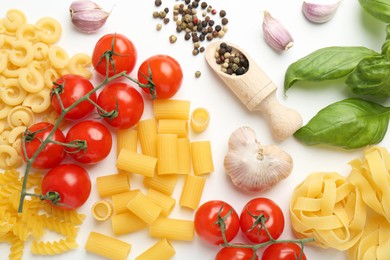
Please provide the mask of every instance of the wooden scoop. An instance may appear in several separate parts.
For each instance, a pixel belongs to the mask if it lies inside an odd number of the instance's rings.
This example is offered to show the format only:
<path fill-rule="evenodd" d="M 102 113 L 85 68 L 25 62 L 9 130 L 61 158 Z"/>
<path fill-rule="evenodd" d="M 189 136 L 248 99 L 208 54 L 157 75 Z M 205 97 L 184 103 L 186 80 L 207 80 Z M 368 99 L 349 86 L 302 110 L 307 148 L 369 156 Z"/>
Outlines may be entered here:
<path fill-rule="evenodd" d="M 272 131 L 274 137 L 279 140 L 284 140 L 290 136 L 302 126 L 302 119 L 300 114 L 296 111 L 280 104 L 276 97 L 276 91 L 277 87 L 258 65 L 254 61 L 250 56 L 241 49 L 233 44 L 226 42 L 225 43 L 233 48 L 237 52 L 239 52 L 245 56 L 249 63 L 248 71 L 242 75 L 230 75 L 221 71 L 221 65 L 216 63 L 215 53 L 222 41 L 210 43 L 206 49 L 205 56 L 208 63 L 212 69 L 233 92 L 241 101 L 245 105 L 249 111 L 260 111 L 265 115 L 270 124 Z"/>

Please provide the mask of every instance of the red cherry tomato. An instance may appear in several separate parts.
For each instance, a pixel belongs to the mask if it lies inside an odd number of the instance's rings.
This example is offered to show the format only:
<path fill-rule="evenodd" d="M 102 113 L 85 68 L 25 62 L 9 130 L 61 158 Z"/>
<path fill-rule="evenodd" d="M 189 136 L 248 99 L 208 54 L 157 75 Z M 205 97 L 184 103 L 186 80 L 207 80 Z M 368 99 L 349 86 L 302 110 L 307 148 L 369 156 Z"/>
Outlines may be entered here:
<path fill-rule="evenodd" d="M 93 51 L 92 58 L 92 62 L 93 66 L 98 73 L 104 76 L 112 76 L 121 72 L 130 73 L 134 68 L 136 63 L 137 57 L 137 52 L 135 47 L 133 43 L 125 36 L 121 34 L 108 34 L 100 38 L 96 44 Z M 109 54 L 109 57 L 103 55 L 105 54 Z M 107 72 L 107 63 L 109 67 Z"/>
<path fill-rule="evenodd" d="M 78 151 L 74 148 L 67 149 L 69 155 L 77 161 L 81 163 L 89 164 L 98 162 L 102 160 L 107 157 L 110 152 L 112 145 L 112 137 L 110 132 L 108 128 L 100 122 L 91 120 L 88 120 L 77 123 L 70 128 L 66 136 L 66 142 L 68 143 L 73 142 L 78 140 L 85 141 L 87 146 L 85 150 Z"/>
<path fill-rule="evenodd" d="M 263 254 L 261 260 L 294 260 L 299 259 L 301 252 L 302 251 L 300 246 L 295 243 L 277 243 L 269 246 L 265 249 Z M 307 259 L 304 253 L 303 254 L 301 260 L 305 260 Z"/>
<path fill-rule="evenodd" d="M 53 86 L 53 92 L 56 88 L 59 91 L 61 84 L 63 88 L 60 92 L 60 99 L 65 109 L 72 105 L 82 97 L 89 92 L 95 88 L 90 81 L 86 78 L 82 76 L 70 74 L 67 74 L 56 80 Z M 75 120 L 80 119 L 88 115 L 94 110 L 95 106 L 89 102 L 85 100 L 80 103 L 68 112 L 65 116 L 66 119 Z M 61 106 L 58 99 L 57 95 L 53 94 L 51 99 L 52 105 L 55 111 L 59 114 L 61 113 Z M 89 96 L 92 101 L 96 102 L 96 93 L 93 93 Z"/>
<path fill-rule="evenodd" d="M 182 83 L 183 77 L 183 73 L 180 64 L 173 58 L 169 56 L 165 55 L 156 55 L 147 59 L 143 62 L 139 68 L 137 77 L 139 82 L 142 84 L 149 84 L 148 79 L 152 80 L 153 84 L 152 88 L 142 88 L 145 92 L 151 94 L 151 98 L 162 99 L 168 99 L 175 95 L 180 88 Z"/>
<path fill-rule="evenodd" d="M 89 175 L 87 171 L 81 167 L 77 165 L 73 164 L 62 164 L 53 168 L 47 172 L 42 181 L 41 187 L 43 195 L 49 195 L 49 193 L 57 193 L 59 196 L 58 201 L 54 201 L 50 200 L 55 206 L 64 209 L 75 209 L 83 205 L 87 200 L 90 194 L 91 190 L 91 183 Z"/>
<path fill-rule="evenodd" d="M 249 260 L 256 259 L 258 258 L 253 258 L 255 254 L 254 250 L 250 248 L 243 248 L 227 247 L 223 247 L 218 253 L 215 258 L 215 260 Z"/>
<path fill-rule="evenodd" d="M 61 145 L 49 142 L 41 151 L 31 165 L 35 168 L 40 169 L 48 169 L 53 167 L 59 164 L 64 159 L 66 155 L 64 147 Z M 25 144 L 25 148 L 27 153 L 27 157 L 30 159 L 40 146 L 42 141 L 46 139 L 54 127 L 55 126 L 47 122 L 39 122 L 28 127 L 28 135 L 25 134 L 26 141 Z M 61 130 L 57 129 L 56 130 L 51 138 L 53 141 L 65 143 L 65 137 Z M 23 152 L 23 157 L 25 158 Z"/>
<path fill-rule="evenodd" d="M 222 233 L 220 227 L 217 222 L 218 220 L 218 214 L 221 218 L 225 218 L 224 220 L 226 227 L 225 235 L 226 235 L 227 242 L 231 241 L 237 234 L 239 230 L 239 219 L 238 215 L 234 209 L 230 205 L 225 202 L 217 200 L 213 200 L 205 203 L 200 206 L 197 210 L 194 219 L 195 226 L 195 230 L 198 236 L 203 240 L 214 245 L 218 245 L 223 243 Z"/>
<path fill-rule="evenodd" d="M 265 230 L 260 223 L 256 223 L 256 216 L 264 215 L 266 221 L 265 225 L 272 237 L 275 239 L 279 238 L 283 231 L 284 227 L 284 216 L 282 211 L 278 205 L 273 201 L 269 199 L 265 198 L 255 198 L 248 202 L 244 207 L 241 213 L 240 218 L 240 226 L 242 231 L 249 240 L 254 243 L 262 243 L 270 240 Z"/>
<path fill-rule="evenodd" d="M 105 118 L 105 121 L 112 126 L 118 128 L 122 129 L 129 128 L 137 124 L 141 117 L 143 113 L 144 109 L 144 102 L 142 97 L 140 93 L 134 88 L 127 84 L 123 83 L 115 83 L 104 87 L 104 88 L 98 97 L 97 104 L 107 112 L 113 111 L 117 106 L 117 116 L 113 118 Z"/>

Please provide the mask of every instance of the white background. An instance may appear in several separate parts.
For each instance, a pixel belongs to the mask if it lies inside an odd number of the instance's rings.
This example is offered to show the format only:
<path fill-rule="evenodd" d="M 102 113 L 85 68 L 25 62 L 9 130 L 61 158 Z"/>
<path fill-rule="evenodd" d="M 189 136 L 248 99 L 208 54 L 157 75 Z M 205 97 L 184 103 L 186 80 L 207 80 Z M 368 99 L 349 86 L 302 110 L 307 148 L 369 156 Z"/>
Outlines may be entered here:
<path fill-rule="evenodd" d="M 160 21 L 152 18 L 152 12 L 157 9 L 154 5 L 154 1 L 127 1 L 123 0 L 99 1 L 99 4 L 112 13 L 104 27 L 95 34 L 88 35 L 79 32 L 71 25 L 68 9 L 71 1 L 51 1 L 47 0 L 33 1 L 12 0 L 0 2 L 0 17 L 4 17 L 8 9 L 15 8 L 22 10 L 27 16 L 30 24 L 44 16 L 51 16 L 59 20 L 63 29 L 63 34 L 58 44 L 71 55 L 80 52 L 91 54 L 95 43 L 103 34 L 116 32 L 128 36 L 138 49 L 138 59 L 136 69 L 130 74 L 136 77 L 136 70 L 143 60 L 155 54 L 169 54 L 181 63 L 184 74 L 184 81 L 181 89 L 174 98 L 191 100 L 191 109 L 201 106 L 209 110 L 211 117 L 209 128 L 201 134 L 190 133 L 191 140 L 211 140 L 215 171 L 208 177 L 201 203 L 214 199 L 224 200 L 229 203 L 239 212 L 247 201 L 257 196 L 262 196 L 270 198 L 277 202 L 285 212 L 286 226 L 282 238 L 292 238 L 288 212 L 288 206 L 293 189 L 311 172 L 320 171 L 336 171 L 343 175 L 348 175 L 350 168 L 347 163 L 351 160 L 362 155 L 363 149 L 348 151 L 335 148 L 306 146 L 292 137 L 282 142 L 273 139 L 267 123 L 259 113 L 250 113 L 209 68 L 203 55 L 193 56 L 191 43 L 183 40 L 185 34 L 179 34 L 176 44 L 171 44 L 168 39 L 171 34 L 176 34 L 172 20 L 157 33 L 155 26 Z M 229 30 L 224 39 L 245 49 L 278 86 L 277 95 L 281 103 L 300 112 L 305 124 L 322 108 L 336 101 L 353 96 L 341 82 L 314 85 L 307 84 L 308 88 L 295 86 L 287 93 L 288 97 L 283 97 L 283 83 L 285 71 L 289 64 L 315 50 L 329 46 L 364 46 L 379 51 L 385 36 L 383 24 L 363 12 L 357 0 L 343 0 L 334 18 L 325 24 L 313 24 L 306 20 L 301 11 L 302 1 L 270 0 L 219 1 L 207 0 L 217 10 L 226 9 Z M 226 152 L 229 135 L 237 128 L 245 125 L 252 127 L 256 132 L 259 141 L 264 144 L 277 144 L 294 158 L 294 168 L 290 176 L 269 191 L 261 194 L 245 194 L 235 189 L 223 169 L 223 159 Z M 287 27 L 296 42 L 288 52 L 278 53 L 272 50 L 264 41 L 261 27 L 263 10 L 267 10 Z M 90 206 L 99 198 L 94 187 L 89 201 L 79 210 L 88 216 L 81 228 L 77 241 L 80 248 L 54 258 L 59 259 L 101 259 L 84 251 L 85 243 L 90 230 L 112 235 L 109 221 L 99 224 L 90 216 Z M 172 241 L 177 253 L 173 259 L 213 259 L 218 251 L 217 247 L 207 245 L 195 237 L 193 242 Z M 133 259 L 156 241 L 148 236 L 147 229 L 133 234 L 118 237 L 133 245 L 128 259 Z M 330 249 L 308 247 L 304 250 L 308 259 L 323 260 L 331 259 L 338 260 L 346 259 L 346 253 Z M 97 176 L 115 173 L 115 145 L 110 155 L 103 162 L 88 168 L 94 184 Z M 181 209 L 177 205 L 171 216 L 177 218 L 192 219 L 193 212 Z M 27 243 L 23 259 L 47 259 L 47 257 L 32 256 Z M 8 246 L 0 243 L 0 259 L 8 259 Z M 163 4 L 158 10 L 169 6 L 171 19 L 173 5 L 179 1 L 163 0 Z M 143 119 L 152 117 L 150 101 L 146 101 Z M 182 181 L 176 187 L 174 196 L 179 199 Z M 132 188 L 141 187 L 138 177 L 131 182 Z M 197 79 L 193 76 L 198 69 L 203 75 Z M 387 135 L 380 145 L 386 146 L 389 140 Z M 219 23 L 219 16 L 214 19 Z"/>

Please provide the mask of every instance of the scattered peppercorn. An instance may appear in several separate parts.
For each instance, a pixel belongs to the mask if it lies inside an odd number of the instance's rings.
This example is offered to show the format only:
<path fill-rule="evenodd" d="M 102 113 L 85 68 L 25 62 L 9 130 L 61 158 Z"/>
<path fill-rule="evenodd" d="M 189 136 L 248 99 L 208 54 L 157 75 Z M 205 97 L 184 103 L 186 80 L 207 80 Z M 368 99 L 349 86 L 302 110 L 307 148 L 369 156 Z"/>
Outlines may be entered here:
<path fill-rule="evenodd" d="M 201 52 L 204 52 L 205 48 L 200 46 L 200 42 L 206 41 L 211 41 L 214 39 L 223 37 L 227 31 L 227 27 L 223 26 L 228 23 L 225 10 L 220 10 L 219 12 L 205 1 L 197 0 L 181 0 L 181 4 L 176 0 L 178 3 L 174 4 L 172 8 L 172 18 L 175 23 L 176 31 L 178 33 L 185 32 L 184 39 L 188 41 L 191 39 L 194 44 L 193 55 L 196 55 Z M 168 24 L 171 19 L 167 16 L 171 8 L 165 7 L 157 11 L 153 11 L 153 17 L 157 19 L 161 19 L 164 24 Z M 217 24 L 215 16 L 212 20 L 210 16 L 215 14 L 219 13 L 220 20 L 220 24 Z M 169 39 L 171 43 L 176 42 L 177 38 L 170 34 Z M 162 4 L 162 0 L 155 0 L 155 6 L 160 7 Z M 161 30 L 161 23 L 155 27 L 158 31 Z M 201 14 L 198 14 L 198 8 L 202 9 Z M 224 57 L 220 58 L 224 60 Z"/>
<path fill-rule="evenodd" d="M 177 39 L 178 38 L 174 35 L 171 35 L 169 38 L 170 43 L 175 43 Z"/>
<path fill-rule="evenodd" d="M 200 71 L 196 71 L 195 73 L 195 77 L 198 78 L 201 76 L 201 72 Z"/>
<path fill-rule="evenodd" d="M 160 23 L 156 25 L 156 30 L 159 31 L 162 29 L 162 23 L 161 25 Z"/>

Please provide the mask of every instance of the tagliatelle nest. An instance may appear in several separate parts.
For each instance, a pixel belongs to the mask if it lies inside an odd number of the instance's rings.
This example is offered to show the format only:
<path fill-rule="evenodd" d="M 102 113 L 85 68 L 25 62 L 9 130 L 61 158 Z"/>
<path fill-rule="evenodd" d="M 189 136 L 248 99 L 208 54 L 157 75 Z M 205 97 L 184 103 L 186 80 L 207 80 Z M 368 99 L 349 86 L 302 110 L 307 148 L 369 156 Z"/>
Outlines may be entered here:
<path fill-rule="evenodd" d="M 352 247 L 360 238 L 363 232 L 366 220 L 366 207 L 361 197 L 360 191 L 353 185 L 346 180 L 346 178 L 335 172 L 320 172 L 310 174 L 302 183 L 295 188 L 290 205 L 290 212 L 293 230 L 299 238 L 315 238 L 314 244 L 320 247 L 326 248 L 330 247 L 340 250 L 346 250 Z"/>

